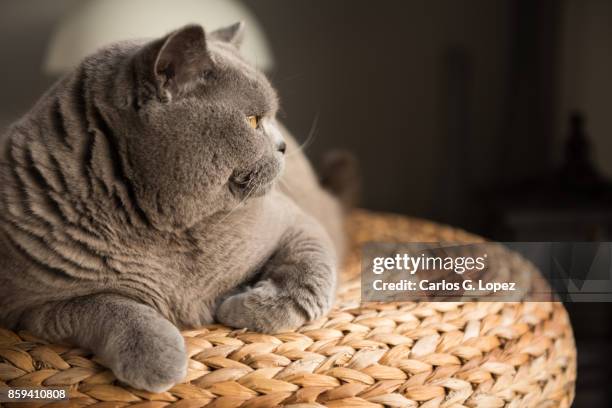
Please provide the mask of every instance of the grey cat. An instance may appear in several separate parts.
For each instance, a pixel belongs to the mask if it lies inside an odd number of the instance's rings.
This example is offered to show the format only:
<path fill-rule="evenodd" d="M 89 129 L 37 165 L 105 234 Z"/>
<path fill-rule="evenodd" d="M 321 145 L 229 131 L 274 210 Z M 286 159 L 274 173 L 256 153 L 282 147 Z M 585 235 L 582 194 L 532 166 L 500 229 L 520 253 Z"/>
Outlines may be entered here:
<path fill-rule="evenodd" d="M 277 96 L 266 78 L 239 55 L 238 46 L 244 29 L 238 24 L 206 34 L 201 26 L 189 25 L 155 41 L 133 41 L 110 45 L 84 60 L 73 72 L 55 84 L 24 117 L 10 127 L 3 138 L 0 165 L 0 326 L 27 330 L 50 341 L 68 340 L 97 354 L 113 371 L 117 378 L 132 386 L 155 392 L 165 390 L 186 376 L 186 349 L 178 328 L 198 327 L 216 320 L 230 326 L 268 332 L 294 328 L 329 311 L 334 297 L 338 259 L 342 246 L 342 208 L 337 200 L 321 188 L 310 166 L 296 144 L 276 120 Z"/>

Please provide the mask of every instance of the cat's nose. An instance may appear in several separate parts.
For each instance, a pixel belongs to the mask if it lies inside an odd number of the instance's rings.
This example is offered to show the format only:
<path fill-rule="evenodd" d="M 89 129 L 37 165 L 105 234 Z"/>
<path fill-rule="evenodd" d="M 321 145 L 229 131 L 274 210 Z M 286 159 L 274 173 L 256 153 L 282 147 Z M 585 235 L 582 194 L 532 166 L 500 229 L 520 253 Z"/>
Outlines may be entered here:
<path fill-rule="evenodd" d="M 285 142 L 281 140 L 278 144 L 277 146 L 277 150 L 283 154 L 285 154 L 286 150 L 286 144 Z"/>

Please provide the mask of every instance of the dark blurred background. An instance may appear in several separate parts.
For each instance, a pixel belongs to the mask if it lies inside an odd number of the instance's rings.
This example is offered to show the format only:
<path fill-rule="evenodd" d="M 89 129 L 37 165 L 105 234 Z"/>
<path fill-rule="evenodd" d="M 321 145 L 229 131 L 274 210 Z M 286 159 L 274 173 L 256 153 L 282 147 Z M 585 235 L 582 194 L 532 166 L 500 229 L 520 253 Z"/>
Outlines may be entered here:
<path fill-rule="evenodd" d="M 612 174 L 612 0 L 558 0 L 382 1 L 343 0 L 323 1 L 251 0 L 243 4 L 257 17 L 265 32 L 276 62 L 268 72 L 281 97 L 281 118 L 302 142 L 312 133 L 306 152 L 317 164 L 325 152 L 337 148 L 352 151 L 359 160 L 363 181 L 362 206 L 376 210 L 397 212 L 453 224 L 498 240 L 547 241 L 612 240 L 612 196 L 608 179 Z M 26 110 L 57 77 L 41 72 L 49 37 L 60 20 L 76 0 L 4 0 L 0 2 L 0 86 L 0 126 L 4 127 Z M 612 351 L 612 308 L 606 304 L 569 304 L 580 354 L 576 407 L 612 406 L 612 376 L 608 362 Z"/>

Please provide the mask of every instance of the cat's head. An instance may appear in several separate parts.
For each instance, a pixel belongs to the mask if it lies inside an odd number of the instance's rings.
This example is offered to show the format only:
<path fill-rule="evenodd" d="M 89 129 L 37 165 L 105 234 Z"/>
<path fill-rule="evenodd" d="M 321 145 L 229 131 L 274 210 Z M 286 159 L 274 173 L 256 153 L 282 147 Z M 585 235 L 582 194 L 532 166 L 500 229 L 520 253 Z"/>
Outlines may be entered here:
<path fill-rule="evenodd" d="M 262 195 L 269 191 L 283 168 L 285 144 L 275 118 L 278 106 L 276 93 L 264 75 L 242 58 L 238 49 L 244 26 L 240 23 L 208 34 L 198 25 L 186 26 L 164 37 L 139 46 L 124 55 L 115 68 L 112 90 L 104 111 L 119 139 L 120 155 L 140 206 L 155 223 L 161 226 L 182 227 L 191 225 L 203 218 L 230 211 L 242 202 Z"/>

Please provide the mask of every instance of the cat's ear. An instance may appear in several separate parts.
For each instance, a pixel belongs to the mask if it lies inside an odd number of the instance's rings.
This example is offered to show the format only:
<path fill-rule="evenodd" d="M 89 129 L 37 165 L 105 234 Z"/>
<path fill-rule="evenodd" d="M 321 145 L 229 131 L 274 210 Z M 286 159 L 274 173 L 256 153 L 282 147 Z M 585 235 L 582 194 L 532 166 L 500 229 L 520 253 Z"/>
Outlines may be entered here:
<path fill-rule="evenodd" d="M 244 36 L 245 28 L 245 24 L 242 20 L 238 22 L 233 24 L 216 30 L 210 33 L 210 36 L 215 39 L 233 44 L 235 47 L 239 48 L 242 43 Z"/>
<path fill-rule="evenodd" d="M 190 86 L 208 70 L 212 69 L 212 61 L 207 50 L 205 34 L 203 28 L 198 25 L 188 25 L 168 35 L 157 56 L 154 67 L 154 72 L 156 79 L 161 87 L 169 92 L 173 95 Z"/>
<path fill-rule="evenodd" d="M 160 95 L 165 99 L 170 99 L 193 86 L 199 79 L 204 78 L 205 73 L 213 69 L 213 63 L 207 49 L 205 32 L 200 25 L 188 25 L 150 44 L 144 51 L 144 58 L 140 61 L 149 67 L 146 69 L 151 75 L 150 79 L 155 83 Z"/>

